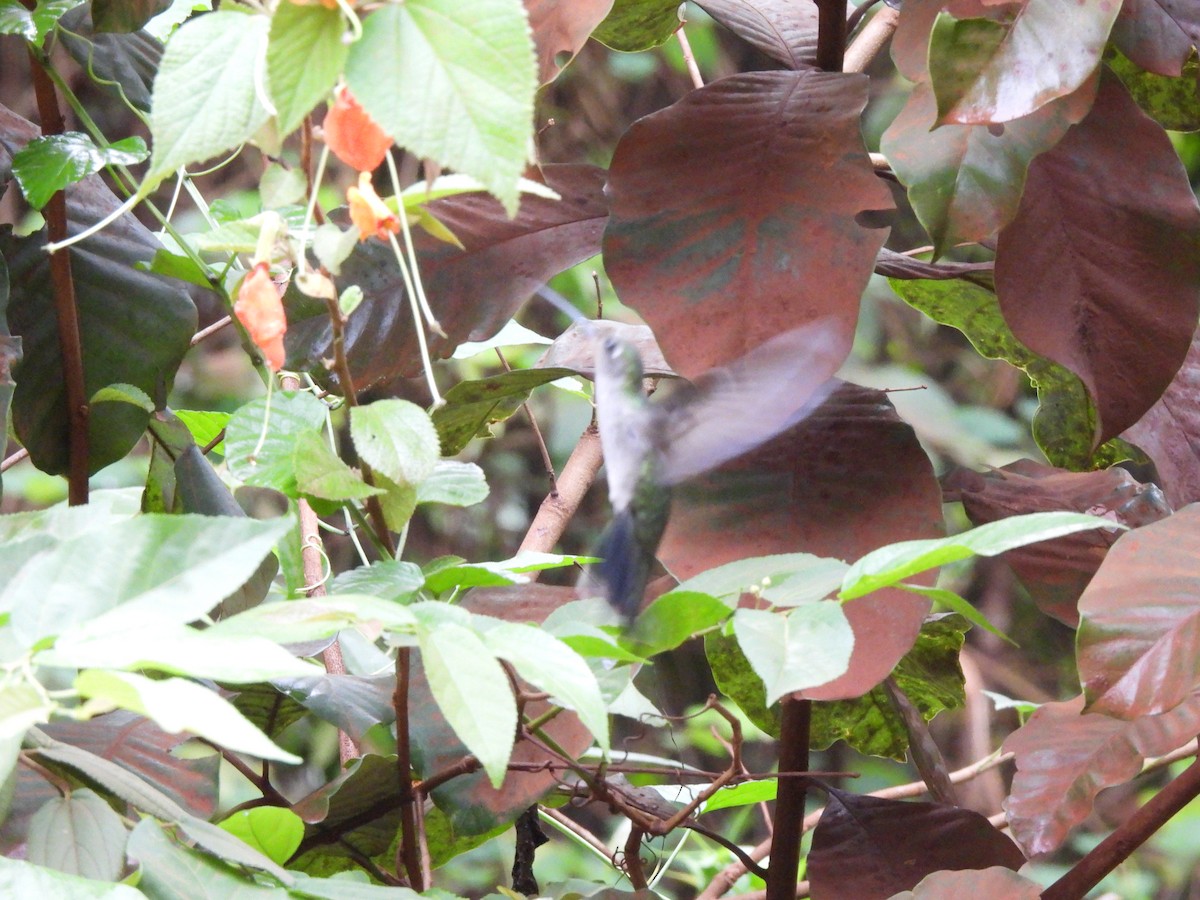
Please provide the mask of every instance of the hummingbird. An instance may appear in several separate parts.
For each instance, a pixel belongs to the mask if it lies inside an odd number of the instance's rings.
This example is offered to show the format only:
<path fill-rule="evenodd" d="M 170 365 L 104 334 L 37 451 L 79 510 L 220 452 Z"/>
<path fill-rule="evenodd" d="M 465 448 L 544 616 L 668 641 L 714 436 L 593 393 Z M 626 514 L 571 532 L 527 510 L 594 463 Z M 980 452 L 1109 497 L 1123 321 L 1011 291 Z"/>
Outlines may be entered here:
<path fill-rule="evenodd" d="M 603 595 L 628 624 L 636 617 L 670 512 L 672 486 L 746 453 L 802 420 L 823 403 L 837 382 L 830 377 L 844 359 L 846 345 L 832 319 L 823 319 L 777 335 L 731 363 L 710 369 L 691 382 L 684 382 L 667 397 L 646 396 L 642 360 L 634 346 L 611 332 L 591 327 L 596 410 L 613 518 L 598 542 L 596 554 L 602 560 L 586 573 L 580 588 L 581 596 Z"/>

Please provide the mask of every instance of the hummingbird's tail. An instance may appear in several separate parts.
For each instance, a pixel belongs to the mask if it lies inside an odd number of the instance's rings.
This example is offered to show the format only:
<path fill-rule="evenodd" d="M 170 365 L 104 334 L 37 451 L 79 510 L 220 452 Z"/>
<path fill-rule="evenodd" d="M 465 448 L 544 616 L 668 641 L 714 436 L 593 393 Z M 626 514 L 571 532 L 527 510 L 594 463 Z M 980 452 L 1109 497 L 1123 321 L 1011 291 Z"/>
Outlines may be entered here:
<path fill-rule="evenodd" d="M 618 613 L 630 624 L 639 611 L 654 558 L 653 553 L 645 550 L 637 538 L 634 513 L 627 508 L 617 513 L 600 537 L 595 554 L 602 560 L 586 572 L 581 583 L 581 593 L 601 594 Z"/>

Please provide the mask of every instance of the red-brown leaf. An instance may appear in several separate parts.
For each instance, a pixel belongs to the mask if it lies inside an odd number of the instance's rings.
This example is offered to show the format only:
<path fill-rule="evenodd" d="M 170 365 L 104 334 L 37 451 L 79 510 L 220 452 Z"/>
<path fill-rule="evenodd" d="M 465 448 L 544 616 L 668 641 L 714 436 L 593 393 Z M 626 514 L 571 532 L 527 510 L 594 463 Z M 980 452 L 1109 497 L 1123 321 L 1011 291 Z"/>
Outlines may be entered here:
<path fill-rule="evenodd" d="M 1053 149 L 1033 160 L 1018 216 L 999 236 L 995 275 L 1002 310 L 1016 337 L 1033 351 L 1077 373 L 1096 402 L 1099 418 L 1097 445 L 1130 427 L 1157 401 L 1184 361 L 1200 308 L 1200 211 L 1179 158 L 1161 127 L 1144 115 L 1113 76 L 1104 76 L 1092 113 Z"/>
<path fill-rule="evenodd" d="M 1030 856 L 1051 852 L 1063 844 L 1072 829 L 1089 816 L 1096 796 L 1104 788 L 1124 783 L 1139 773 L 1145 758 L 1164 754 L 1187 742 L 1200 728 L 1200 696 L 1194 695 L 1170 713 L 1128 721 L 1097 714 L 1081 714 L 1084 698 L 1042 705 L 1021 728 L 1011 734 L 1004 743 L 1003 751 L 1015 753 L 1016 771 L 1009 796 L 1004 805 L 1014 838 Z"/>
<path fill-rule="evenodd" d="M 816 828 L 808 861 L 808 873 L 814 896 L 829 900 L 885 900 L 900 892 L 914 888 L 926 875 L 943 870 L 984 869 L 999 865 L 1016 871 L 1026 860 L 1013 841 L 992 826 L 984 816 L 973 811 L 935 803 L 897 801 L 830 790 L 827 805 Z"/>
<path fill-rule="evenodd" d="M 1140 484 L 1124 469 L 1075 473 L 1027 460 L 1022 460 L 985 474 L 960 469 L 942 480 L 949 500 L 960 499 L 974 526 L 1032 512 L 1073 511 L 1105 515 L 1131 527 L 1143 526 L 1172 514 L 1158 486 Z M 1073 627 L 1080 621 L 1076 603 L 1119 534 L 1110 531 L 1094 530 L 1010 551 L 1004 555 L 1044 612 Z"/>
<path fill-rule="evenodd" d="M 1127 719 L 1166 712 L 1183 702 L 1200 686 L 1200 522 L 1200 506 L 1192 505 L 1161 521 L 1123 534 L 1112 548 L 1078 604 L 1081 616 L 1077 645 L 1079 674 L 1091 711 Z"/>
<path fill-rule="evenodd" d="M 1185 361 L 1164 393 L 1155 404 L 1137 423 L 1124 433 L 1123 437 L 1139 446 L 1153 461 L 1158 471 L 1159 482 L 1171 504 L 1177 509 L 1200 499 L 1200 331 L 1194 337 Z"/>
<path fill-rule="evenodd" d="M 796 3 L 791 0 L 698 0 L 697 4 L 722 25 L 765 53 L 791 69 L 816 65 L 818 14 L 816 3 Z"/>
<path fill-rule="evenodd" d="M 658 556 L 673 573 L 683 579 L 726 562 L 754 556 L 800 551 L 852 560 L 886 543 L 942 535 L 941 495 L 928 460 L 910 427 L 899 419 L 882 393 L 846 384 L 804 422 L 751 453 L 680 489 Z M 899 590 L 885 590 L 845 605 L 845 611 L 856 636 L 849 672 L 829 684 L 803 692 L 810 699 L 829 700 L 861 696 L 881 681 L 912 646 L 930 604 L 924 598 Z"/>
<path fill-rule="evenodd" d="M 1193 45 L 1200 43 L 1200 5 L 1188 0 L 1125 0 L 1113 28 L 1112 39 L 1123 53 L 1141 68 L 1167 77 L 1179 77 Z"/>
<path fill-rule="evenodd" d="M 965 897 L 985 897 L 991 900 L 1036 900 L 1041 896 L 1042 886 L 1005 867 L 991 867 L 983 870 L 939 871 L 927 876 L 911 891 L 898 894 L 891 900 L 961 900 Z"/>
<path fill-rule="evenodd" d="M 592 32 L 606 17 L 613 4 L 613 0 L 572 0 L 566 3 L 559 0 L 524 0 L 537 52 L 539 69 L 539 84 L 546 84 L 553 81 L 584 44 Z"/>
<path fill-rule="evenodd" d="M 686 377 L 740 356 L 773 335 L 825 316 L 835 318 L 849 337 L 857 318 L 859 299 L 887 230 L 858 225 L 859 213 L 893 209 L 890 193 L 874 174 L 862 144 L 858 118 L 868 96 L 865 77 L 805 70 L 743 74 L 715 81 L 664 110 L 641 119 L 628 130 L 617 147 L 609 175 L 612 216 L 604 238 L 606 268 L 624 301 L 638 310 L 654 330 L 668 360 Z"/>

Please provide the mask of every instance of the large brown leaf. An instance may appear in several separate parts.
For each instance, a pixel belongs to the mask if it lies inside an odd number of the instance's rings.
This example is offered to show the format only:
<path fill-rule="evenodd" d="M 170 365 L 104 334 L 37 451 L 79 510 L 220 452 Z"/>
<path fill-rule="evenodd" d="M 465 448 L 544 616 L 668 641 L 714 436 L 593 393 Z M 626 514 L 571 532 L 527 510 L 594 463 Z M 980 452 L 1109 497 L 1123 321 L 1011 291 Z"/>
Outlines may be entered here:
<path fill-rule="evenodd" d="M 1155 464 L 1163 490 L 1171 504 L 1177 508 L 1200 499 L 1200 331 L 1195 336 L 1184 363 L 1164 393 L 1150 410 L 1122 436 L 1143 450 Z"/>
<path fill-rule="evenodd" d="M 1017 770 L 1004 805 L 1013 836 L 1029 856 L 1051 852 L 1063 844 L 1071 830 L 1090 814 L 1096 795 L 1105 788 L 1127 782 L 1139 772 L 1146 757 L 1165 754 L 1187 742 L 1200 728 L 1200 696 L 1195 695 L 1169 713 L 1127 721 L 1097 714 L 1083 714 L 1083 697 L 1041 706 L 1022 727 L 1004 741 L 1003 751 L 1015 753 Z"/>
<path fill-rule="evenodd" d="M 960 499 L 974 526 L 1032 512 L 1073 511 L 1104 515 L 1134 528 L 1165 518 L 1172 513 L 1157 485 L 1139 483 L 1126 471 L 1119 468 L 1081 473 L 1071 472 L 1027 460 L 1022 460 L 985 474 L 959 469 L 942 480 L 949 500 Z M 1011 550 L 1003 556 L 1021 579 L 1042 611 L 1073 627 L 1080 621 L 1076 603 L 1119 534 L 1111 531 L 1095 530 Z"/>
<path fill-rule="evenodd" d="M 885 900 L 898 892 L 913 889 L 926 875 L 943 870 L 984 869 L 999 865 L 1016 871 L 1026 860 L 1012 840 L 997 830 L 980 813 L 943 804 L 890 800 L 829 790 L 829 801 L 814 832 L 812 847 L 808 857 L 808 874 L 814 896 L 827 900 Z"/>
<path fill-rule="evenodd" d="M 941 495 L 929 462 L 909 425 L 900 420 L 881 392 L 846 384 L 804 422 L 750 454 L 679 490 L 658 556 L 677 577 L 686 578 L 729 561 L 761 555 L 801 552 L 852 560 L 880 546 L 899 540 L 936 537 L 942 534 Z M 810 699 L 835 700 L 861 696 L 883 680 L 914 643 L 930 604 L 926 599 L 904 591 L 889 589 L 846 604 L 845 611 L 856 636 L 849 672 L 829 684 L 803 692 Z"/>
<path fill-rule="evenodd" d="M 1181 163 L 1164 131 L 1138 109 L 1114 76 L 1104 76 L 1093 111 L 1054 148 L 1032 162 L 1019 212 L 999 236 L 995 275 L 1001 308 L 1016 337 L 1032 350 L 1076 372 L 1095 399 L 1099 417 L 1097 445 L 1118 434 L 1136 422 L 1160 397 L 1185 359 L 1200 309 L 1200 211 Z"/>
<path fill-rule="evenodd" d="M 791 69 L 816 65 L 818 15 L 817 5 L 810 3 L 796 3 L 791 0 L 697 0 L 697 4 L 722 25 L 765 53 Z"/>
<path fill-rule="evenodd" d="M 1191 505 L 1162 521 L 1128 532 L 1115 543 L 1079 602 L 1081 618 L 1077 643 L 1079 673 L 1090 711 L 1126 719 L 1167 712 L 1188 698 L 1200 685 L 1200 542 L 1200 505 Z"/>
<path fill-rule="evenodd" d="M 1200 6 L 1190 0 L 1125 0 L 1113 28 L 1112 37 L 1119 49 L 1141 68 L 1164 76 L 1178 77 L 1193 45 L 1200 43 Z"/>
<path fill-rule="evenodd" d="M 965 897 L 973 896 L 1011 900 L 1037 900 L 1042 891 L 1041 885 L 1023 877 L 1008 868 L 994 866 L 982 870 L 942 871 L 929 874 L 910 892 L 903 892 L 895 895 L 891 900 L 961 900 Z"/>
<path fill-rule="evenodd" d="M 544 181 L 563 198 L 555 201 L 525 194 L 516 219 L 509 219 L 498 201 L 482 193 L 453 196 L 429 203 L 430 211 L 459 238 L 465 250 L 420 234 L 416 235 L 423 281 L 432 307 L 449 338 L 430 335 L 430 353 L 445 358 L 464 340 L 482 340 L 494 334 L 536 290 L 558 272 L 598 253 L 607 210 L 603 192 L 603 169 L 582 165 L 544 166 Z M 364 290 L 364 301 L 349 319 L 346 331 L 347 351 L 356 386 L 361 387 L 401 375 L 416 375 L 421 366 L 411 312 L 391 247 L 376 239 L 359 244 L 342 268 L 339 285 L 357 284 Z M 289 309 L 288 365 L 299 368 L 317 365 L 332 352 L 330 326 L 322 303 L 305 318 L 297 318 L 295 309 Z"/>
<path fill-rule="evenodd" d="M 636 122 L 619 142 L 608 177 L 612 214 L 604 239 L 606 267 L 623 300 L 638 310 L 652 327 L 671 365 L 687 377 L 735 358 L 774 335 L 827 315 L 835 319 L 848 337 L 857 318 L 858 303 L 887 230 L 859 225 L 859 213 L 893 209 L 890 192 L 875 176 L 863 148 L 858 119 L 867 97 L 866 77 L 806 70 L 742 74 L 715 81 L 670 107 Z"/>
<path fill-rule="evenodd" d="M 539 83 L 546 84 L 554 80 L 581 48 L 597 25 L 607 16 L 614 0 L 576 0 L 566 3 L 555 0 L 524 0 L 537 52 L 539 68 Z"/>

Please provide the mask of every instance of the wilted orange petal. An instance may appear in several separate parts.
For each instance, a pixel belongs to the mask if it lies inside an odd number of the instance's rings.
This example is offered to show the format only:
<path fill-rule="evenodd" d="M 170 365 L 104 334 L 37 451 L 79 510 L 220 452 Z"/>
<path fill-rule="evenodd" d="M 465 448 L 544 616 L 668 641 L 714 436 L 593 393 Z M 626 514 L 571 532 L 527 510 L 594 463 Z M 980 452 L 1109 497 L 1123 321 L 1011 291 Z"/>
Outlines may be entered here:
<path fill-rule="evenodd" d="M 343 87 L 335 91 L 335 104 L 326 116 L 323 125 L 325 140 L 331 151 L 344 163 L 359 171 L 372 171 L 380 165 L 393 142 L 360 106 L 348 89 Z"/>
<path fill-rule="evenodd" d="M 279 291 L 269 273 L 267 263 L 257 263 L 241 284 L 234 307 L 234 313 L 254 342 L 263 352 L 272 371 L 278 371 L 284 366 L 285 354 L 283 339 L 287 328 L 286 319 Z"/>
<path fill-rule="evenodd" d="M 388 232 L 395 233 L 400 232 L 400 222 L 397 215 L 391 211 L 378 195 L 371 184 L 369 173 L 364 171 L 360 175 L 357 186 L 351 186 L 347 191 L 347 202 L 352 223 L 359 229 L 361 241 L 375 235 L 381 240 L 386 240 Z"/>

